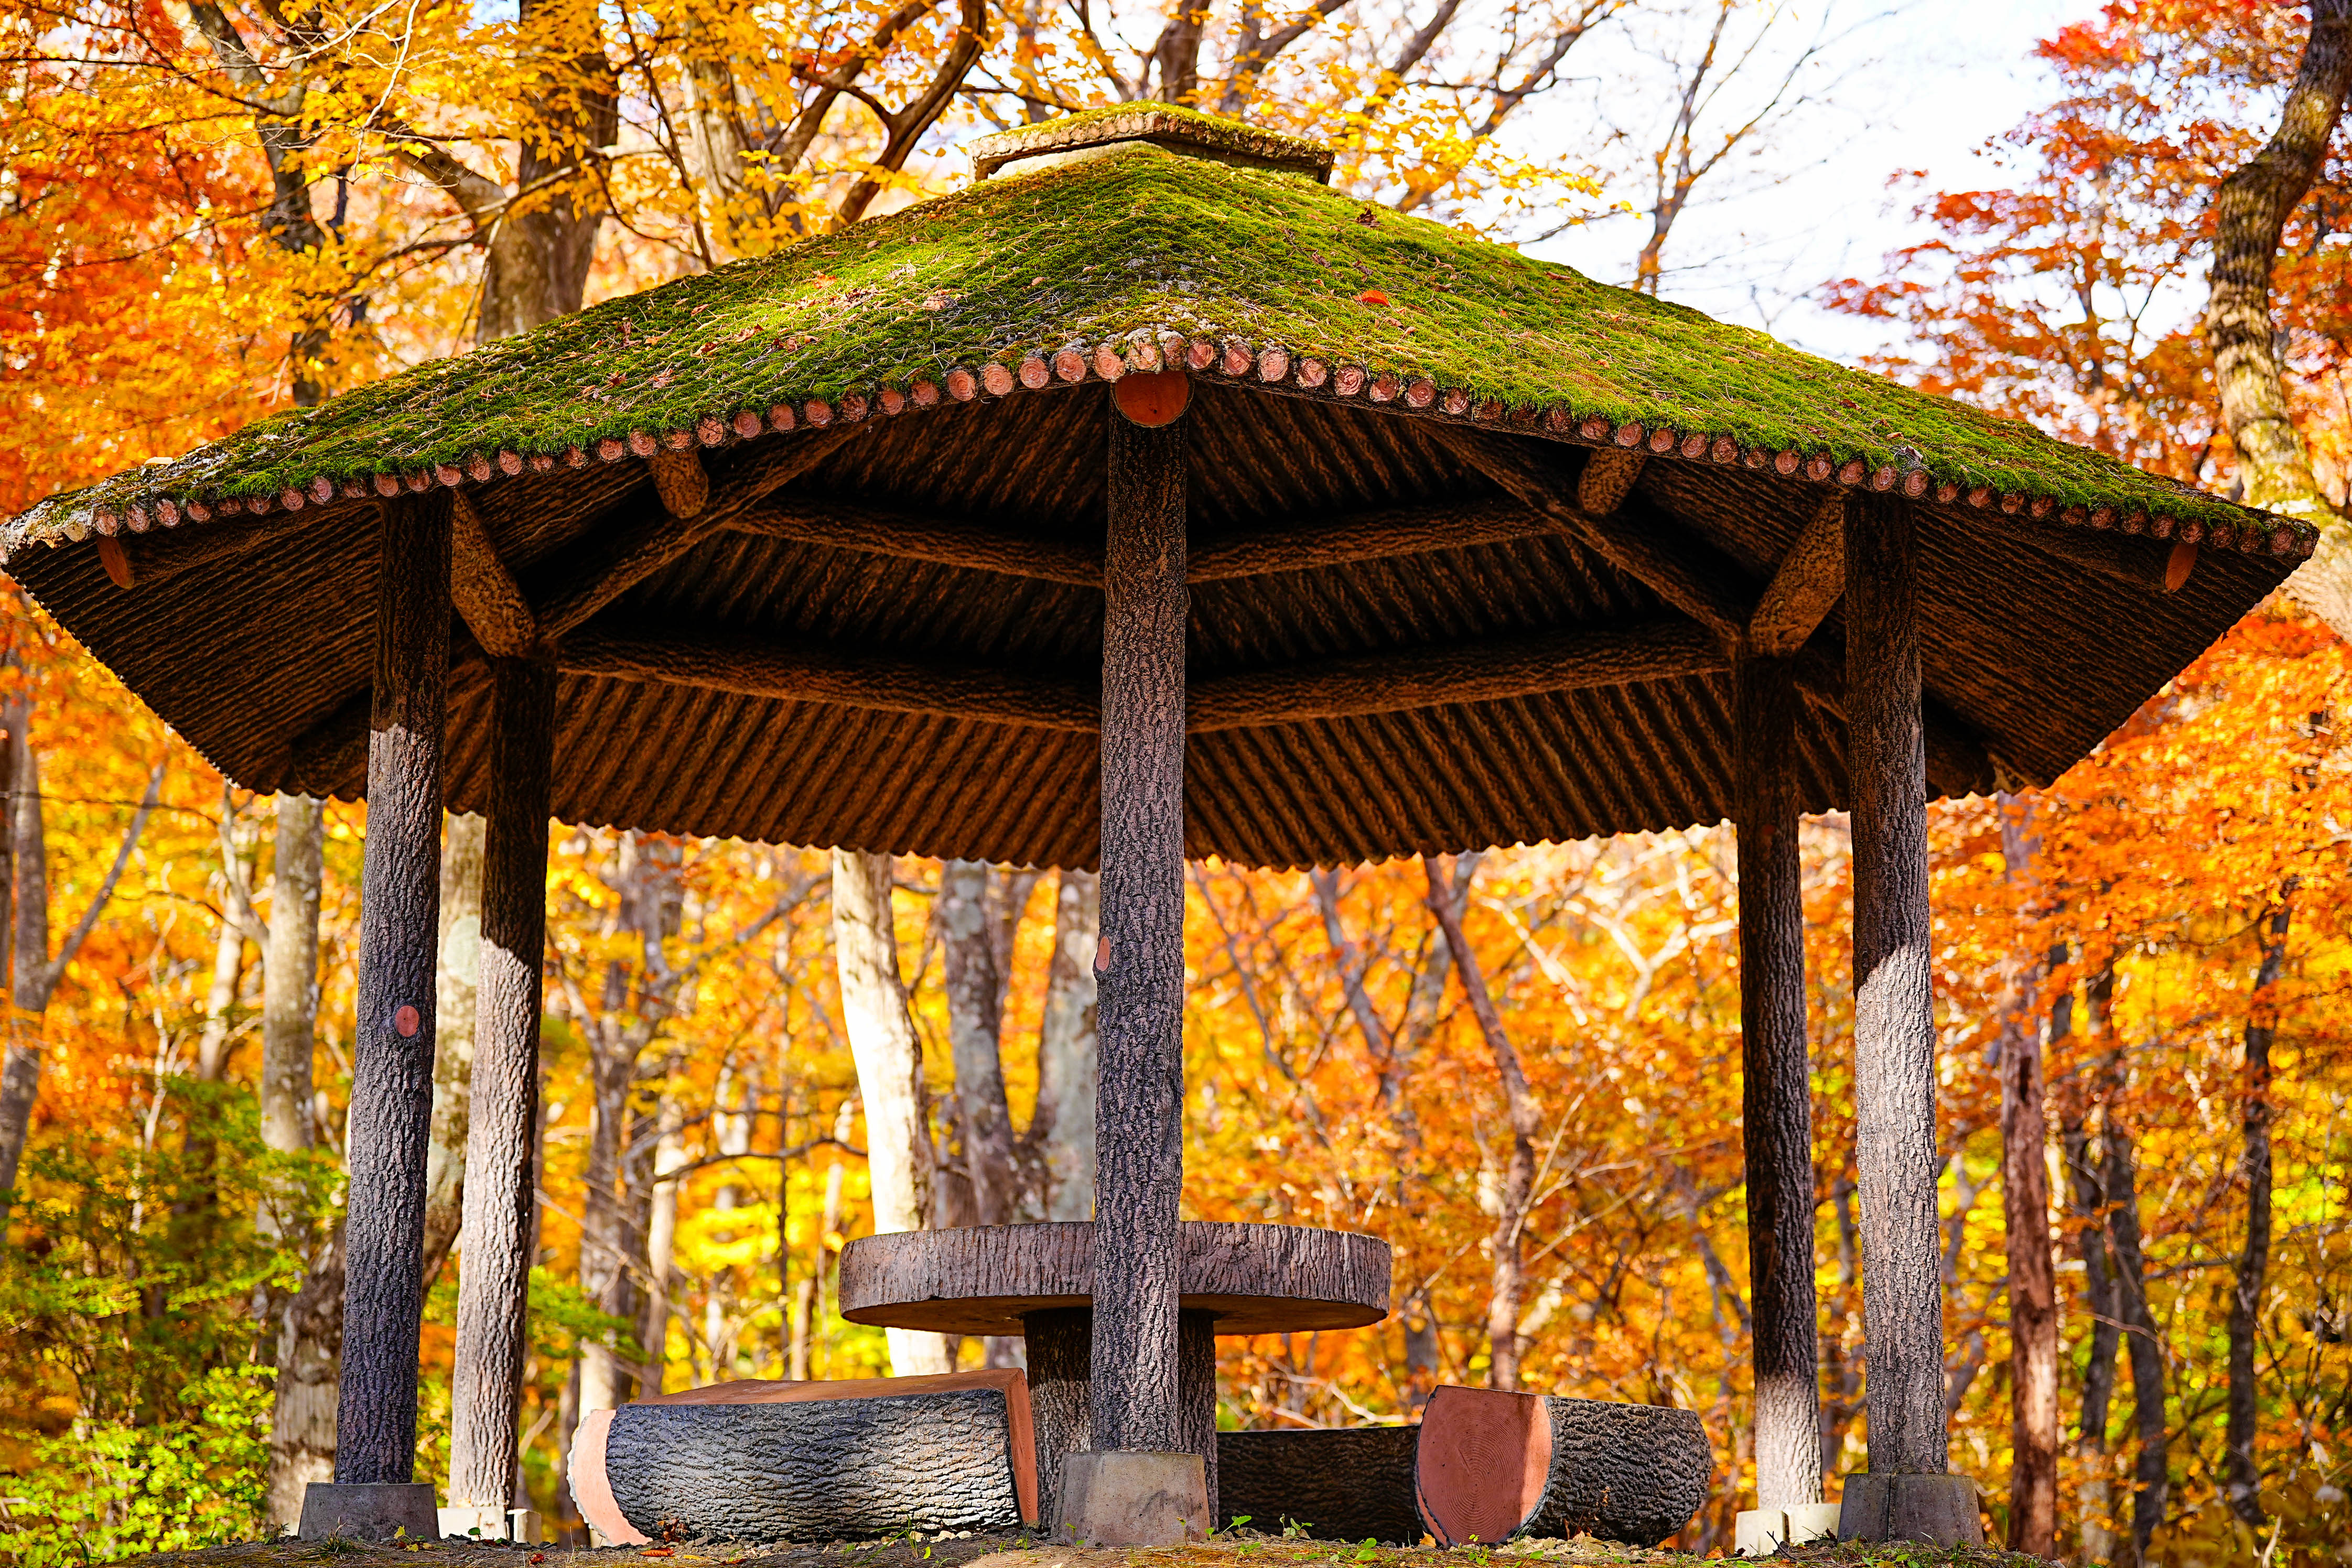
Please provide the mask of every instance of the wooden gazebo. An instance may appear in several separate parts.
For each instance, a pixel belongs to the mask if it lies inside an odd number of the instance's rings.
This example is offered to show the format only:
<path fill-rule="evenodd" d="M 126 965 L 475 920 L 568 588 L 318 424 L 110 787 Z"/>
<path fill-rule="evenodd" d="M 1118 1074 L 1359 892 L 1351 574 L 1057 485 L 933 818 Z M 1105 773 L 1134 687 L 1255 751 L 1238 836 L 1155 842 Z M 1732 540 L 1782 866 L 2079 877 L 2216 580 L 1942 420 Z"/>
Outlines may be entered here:
<path fill-rule="evenodd" d="M 464 1245 L 457 1440 L 509 1458 L 519 1342 L 546 819 L 1038 864 L 1102 865 L 1101 1149 L 1091 1367 L 1093 1448 L 1171 1450 L 1176 1332 L 1183 855 L 1291 867 L 1710 822 L 1739 823 L 1759 1481 L 1768 1506 L 1820 1499 L 1798 813 L 1852 810 L 1870 1454 L 1893 1532 L 1921 1534 L 1946 1466 L 1924 808 L 1930 796 L 2047 781 L 2084 754 L 2311 552 L 2314 533 L 2032 432 L 1329 189 L 1329 155 L 1309 144 L 1163 106 L 1121 106 L 989 140 L 973 188 L 436 362 L 34 508 L 5 533 L 8 571 L 206 757 L 246 787 L 369 798 L 339 1483 L 405 1482 L 411 1472 L 424 1149 L 431 1077 L 436 845 L 442 804 L 491 816 L 483 984 Z"/>

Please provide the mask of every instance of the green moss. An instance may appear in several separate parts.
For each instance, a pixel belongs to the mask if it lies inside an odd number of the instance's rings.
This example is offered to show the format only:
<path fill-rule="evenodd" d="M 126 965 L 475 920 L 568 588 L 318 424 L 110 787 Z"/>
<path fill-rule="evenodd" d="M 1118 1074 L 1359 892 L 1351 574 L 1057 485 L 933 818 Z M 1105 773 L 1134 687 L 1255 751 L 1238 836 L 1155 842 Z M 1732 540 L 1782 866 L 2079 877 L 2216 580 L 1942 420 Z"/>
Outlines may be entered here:
<path fill-rule="evenodd" d="M 1438 225 L 1365 205 L 1306 177 L 1222 164 L 1130 143 L 1086 162 L 1014 173 L 786 250 L 595 307 L 537 329 L 265 421 L 169 465 L 146 467 L 35 508 L 8 529 L 5 545 L 83 530 L 92 512 L 143 502 L 271 495 L 310 483 L 426 468 L 501 450 L 553 454 L 604 437 L 691 427 L 698 418 L 840 394 L 1156 329 L 1246 342 L 1433 381 L 1481 399 L 1734 438 L 1743 444 L 1900 465 L 1916 453 L 1934 479 L 2186 518 L 2239 522 L 2254 514 L 2005 420 L 1789 349 L 1760 333 L 1606 285 Z"/>

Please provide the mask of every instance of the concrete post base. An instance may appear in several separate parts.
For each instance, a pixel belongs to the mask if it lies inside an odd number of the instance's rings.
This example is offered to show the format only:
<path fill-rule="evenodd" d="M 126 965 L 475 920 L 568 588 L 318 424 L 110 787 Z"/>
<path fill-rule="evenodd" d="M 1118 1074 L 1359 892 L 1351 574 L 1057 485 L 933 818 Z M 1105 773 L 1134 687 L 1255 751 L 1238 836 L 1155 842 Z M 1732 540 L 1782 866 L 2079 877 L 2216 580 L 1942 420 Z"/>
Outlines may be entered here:
<path fill-rule="evenodd" d="M 306 1542 L 336 1536 L 372 1541 L 404 1540 L 425 1542 L 438 1541 L 441 1533 L 434 1488 L 428 1483 L 311 1483 L 306 1489 L 298 1535 Z"/>
<path fill-rule="evenodd" d="M 1199 1455 L 1130 1451 L 1074 1452 L 1065 1458 L 1053 1534 L 1058 1543 L 1104 1547 L 1165 1546 L 1205 1539 L 1211 1529 L 1203 1461 Z"/>
<path fill-rule="evenodd" d="M 1736 1518 L 1735 1554 L 1756 1557 L 1769 1556 L 1783 1545 L 1837 1539 L 1841 1506 L 1833 1503 L 1807 1503 L 1740 1511 Z"/>
<path fill-rule="evenodd" d="M 1969 1477 L 1954 1475 L 1878 1475 L 1855 1472 L 1845 1479 L 1838 1537 L 1842 1541 L 1882 1542 L 1897 1541 L 1941 1545 L 1984 1544 L 1977 1484 Z"/>

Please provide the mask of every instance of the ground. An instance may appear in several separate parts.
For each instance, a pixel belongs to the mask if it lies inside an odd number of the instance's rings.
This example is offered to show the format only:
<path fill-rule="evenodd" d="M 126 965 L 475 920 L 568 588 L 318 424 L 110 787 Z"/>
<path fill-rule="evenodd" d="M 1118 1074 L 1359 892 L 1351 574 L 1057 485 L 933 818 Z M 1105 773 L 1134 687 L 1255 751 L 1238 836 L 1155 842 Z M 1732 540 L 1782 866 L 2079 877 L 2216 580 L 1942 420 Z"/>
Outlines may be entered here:
<path fill-rule="evenodd" d="M 637 1559 L 668 1559 L 677 1568 L 1439 1568 L 1438 1558 L 1450 1559 L 1449 1568 L 1481 1568 L 1493 1557 L 1597 1565 L 1687 1564 L 1702 1561 L 1689 1553 L 1629 1547 L 1589 1539 L 1519 1542 L 1489 1552 L 1473 1547 L 1444 1554 L 1433 1548 L 1396 1549 L 1274 1537 L 1237 1531 L 1205 1543 L 1168 1549 L 1091 1550 L 1034 1547 L 1030 1536 L 899 1537 L 879 1542 L 770 1548 L 693 1546 L 572 1550 L 454 1542 L 377 1546 L 350 1542 L 247 1543 L 152 1557 L 142 1568 L 283 1568 L 314 1564 L 326 1568 L 394 1568 L 401 1556 L 433 1554 L 436 1568 L 646 1568 Z M 1776 1561 L 1830 1568 L 2045 1568 L 2040 1559 L 1990 1549 L 1851 1545 L 1785 1548 Z"/>

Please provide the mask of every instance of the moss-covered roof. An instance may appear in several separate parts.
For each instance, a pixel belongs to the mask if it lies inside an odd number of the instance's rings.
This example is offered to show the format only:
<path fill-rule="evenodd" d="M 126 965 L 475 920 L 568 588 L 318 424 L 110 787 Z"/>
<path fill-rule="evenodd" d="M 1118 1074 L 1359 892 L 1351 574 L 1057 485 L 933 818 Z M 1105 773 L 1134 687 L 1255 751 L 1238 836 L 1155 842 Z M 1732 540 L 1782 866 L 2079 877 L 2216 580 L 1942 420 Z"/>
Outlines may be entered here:
<path fill-rule="evenodd" d="M 2307 554 L 2313 530 L 2217 499 L 2008 421 L 1794 350 L 1760 333 L 1623 290 L 1444 226 L 1365 204 L 1300 174 L 1229 165 L 1134 141 L 1086 161 L 1008 174 L 784 250 L 592 308 L 537 329 L 265 420 L 196 452 L 42 502 L 0 532 L 0 551 L 227 510 L 257 511 L 518 471 L 687 444 L 719 444 L 802 423 L 851 421 L 950 398 L 989 396 L 1160 365 L 1166 357 L 1305 395 L 1382 402 L 1439 417 L 1739 461 L 1811 477 L 1869 482 L 2090 522 Z"/>

